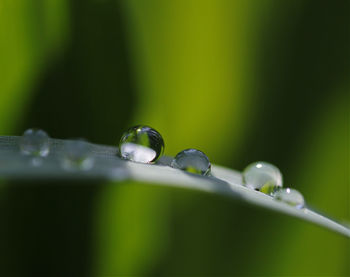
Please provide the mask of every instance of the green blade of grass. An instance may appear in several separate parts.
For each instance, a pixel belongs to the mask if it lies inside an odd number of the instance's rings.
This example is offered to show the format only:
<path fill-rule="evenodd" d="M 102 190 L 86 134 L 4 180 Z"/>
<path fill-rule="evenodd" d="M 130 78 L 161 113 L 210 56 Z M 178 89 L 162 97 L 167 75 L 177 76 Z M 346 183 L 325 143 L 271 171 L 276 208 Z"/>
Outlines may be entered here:
<path fill-rule="evenodd" d="M 73 171 L 65 170 L 62 166 L 62 160 L 64 157 L 64 146 L 65 140 L 54 139 L 50 139 L 50 153 L 48 157 L 44 158 L 41 166 L 35 166 L 31 165 L 29 157 L 21 154 L 19 150 L 19 137 L 11 136 L 2 136 L 0 139 L 1 166 L 0 171 L 0 178 L 7 180 L 20 180 L 47 179 L 55 180 L 78 179 L 81 181 L 100 180 L 106 180 L 112 185 L 117 185 L 122 180 L 131 180 L 153 185 L 170 186 L 170 187 L 196 190 L 225 196 L 230 198 L 234 201 L 242 201 L 249 205 L 253 205 L 278 212 L 310 222 L 341 234 L 350 237 L 350 229 L 344 225 L 339 223 L 308 208 L 298 209 L 282 202 L 276 200 L 269 196 L 262 193 L 243 186 L 242 181 L 241 173 L 237 171 L 216 165 L 212 166 L 212 176 L 201 176 L 181 171 L 162 164 L 145 164 L 135 163 L 123 160 L 118 157 L 116 147 L 106 146 L 94 144 L 89 144 L 92 157 L 95 159 L 95 166 L 91 169 L 87 171 Z"/>

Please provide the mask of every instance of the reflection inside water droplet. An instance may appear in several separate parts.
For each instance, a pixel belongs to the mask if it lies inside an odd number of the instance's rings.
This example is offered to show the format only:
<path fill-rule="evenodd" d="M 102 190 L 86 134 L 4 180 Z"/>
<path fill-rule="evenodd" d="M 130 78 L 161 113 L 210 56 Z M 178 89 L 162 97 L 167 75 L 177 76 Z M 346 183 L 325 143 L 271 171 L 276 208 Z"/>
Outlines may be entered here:
<path fill-rule="evenodd" d="M 187 149 L 178 153 L 174 159 L 171 164 L 172 167 L 176 168 L 192 173 L 203 175 L 208 175 L 210 174 L 211 166 L 210 162 L 207 156 L 202 152 L 198 150 L 194 149 Z"/>
<path fill-rule="evenodd" d="M 120 152 L 123 153 L 123 158 L 130 160 L 135 161 L 142 163 L 147 163 L 154 160 L 155 159 L 157 155 L 156 151 L 150 148 L 145 146 L 126 142 L 128 143 L 123 143 L 120 147 Z"/>
<path fill-rule="evenodd" d="M 44 157 L 48 155 L 49 153 L 49 138 L 48 134 L 44 131 L 39 129 L 29 129 L 24 132 L 24 133 L 20 139 L 19 144 L 20 149 L 23 154 L 28 155 Z"/>
<path fill-rule="evenodd" d="M 297 208 L 303 208 L 305 203 L 303 195 L 298 191 L 294 189 L 290 188 L 285 188 L 287 189 L 282 189 L 276 192 L 274 196 L 275 199 L 282 201 L 288 204 Z"/>
<path fill-rule="evenodd" d="M 136 162 L 145 163 L 149 163 L 154 162 L 162 155 L 164 148 L 164 142 L 162 137 L 159 132 L 150 127 L 146 126 L 139 125 L 131 128 L 125 132 L 121 138 L 119 145 L 120 156 L 125 159 L 130 160 Z"/>
<path fill-rule="evenodd" d="M 259 190 L 261 192 L 268 195 L 273 196 L 274 196 L 275 193 L 282 188 L 281 186 L 277 186 L 273 183 L 268 182 L 262 186 Z"/>
<path fill-rule="evenodd" d="M 73 140 L 65 142 L 64 148 L 63 167 L 68 170 L 88 170 L 92 168 L 94 164 L 94 160 L 91 154 L 89 143 L 85 141 L 81 140 Z"/>

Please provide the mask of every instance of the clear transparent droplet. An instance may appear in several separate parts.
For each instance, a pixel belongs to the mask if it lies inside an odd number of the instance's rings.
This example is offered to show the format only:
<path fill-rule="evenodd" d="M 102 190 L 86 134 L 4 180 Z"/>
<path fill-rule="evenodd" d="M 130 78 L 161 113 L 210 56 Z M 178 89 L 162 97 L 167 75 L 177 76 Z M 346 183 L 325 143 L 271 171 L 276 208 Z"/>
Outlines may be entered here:
<path fill-rule="evenodd" d="M 40 129 L 29 129 L 24 132 L 24 133 L 20 139 L 19 143 L 20 149 L 23 154 L 35 156 L 40 157 L 44 157 L 48 155 L 49 153 L 49 138 L 48 134 L 44 131 Z"/>
<path fill-rule="evenodd" d="M 275 166 L 269 163 L 265 162 L 254 162 L 246 167 L 243 172 L 243 180 L 245 185 L 250 188 L 258 190 L 265 186 L 269 186 L 282 187 L 283 184 L 282 175 L 279 169 Z"/>
<path fill-rule="evenodd" d="M 162 154 L 164 150 L 164 142 L 162 137 L 158 131 L 148 126 L 141 125 L 130 128 L 122 135 L 119 145 L 119 151 L 122 158 L 136 162 L 145 163 L 151 163 L 156 161 Z"/>
<path fill-rule="evenodd" d="M 209 160 L 207 156 L 202 152 L 198 150 L 194 149 L 187 149 L 178 153 L 175 157 L 171 164 L 172 168 L 177 168 L 188 172 L 203 175 L 209 175 L 211 170 L 211 165 Z"/>
<path fill-rule="evenodd" d="M 64 145 L 64 149 L 63 166 L 65 169 L 72 170 L 87 170 L 91 169 L 94 163 L 94 160 L 91 152 L 89 143 L 83 140 L 73 140 L 69 141 L 66 141 Z"/>
<path fill-rule="evenodd" d="M 298 191 L 294 189 L 290 188 L 285 188 L 287 189 L 282 189 L 276 192 L 274 196 L 275 199 L 282 201 L 288 204 L 297 208 L 303 208 L 305 204 L 304 198 L 302 194 Z"/>

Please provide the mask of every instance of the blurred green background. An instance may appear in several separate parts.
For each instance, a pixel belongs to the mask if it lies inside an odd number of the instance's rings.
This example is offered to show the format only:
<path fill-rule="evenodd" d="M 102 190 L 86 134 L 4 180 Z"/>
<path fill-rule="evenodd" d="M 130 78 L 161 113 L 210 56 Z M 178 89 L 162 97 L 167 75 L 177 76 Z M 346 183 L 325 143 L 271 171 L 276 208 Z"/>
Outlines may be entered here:
<path fill-rule="evenodd" d="M 86 137 L 90 142 L 117 145 L 123 130 L 135 124 L 148 124 L 162 133 L 166 145 L 165 154 L 174 155 L 185 148 L 197 148 L 206 153 L 213 163 L 241 170 L 250 162 L 262 160 L 276 164 L 284 174 L 284 183 L 301 191 L 309 205 L 339 220 L 350 221 L 349 179 L 350 1 L 286 0 L 60 0 L 0 0 L 0 135 L 20 135 L 28 127 L 40 127 L 56 138 Z M 33 191 L 21 187 L 2 196 L 2 208 L 13 221 L 5 221 L 7 237 L 14 230 L 18 231 L 18 251 L 13 250 L 1 263 L 12 270 L 21 264 L 23 272 L 36 273 L 40 268 L 45 272 L 78 272 L 90 275 L 196 275 L 229 276 L 240 275 L 259 276 L 304 275 L 349 276 L 350 245 L 348 239 L 297 220 L 230 201 L 221 197 L 192 192 L 127 183 L 121 186 L 102 185 L 98 187 L 90 184 L 77 188 L 66 186 L 64 194 L 57 185 L 51 193 L 41 187 Z M 22 227 L 41 223 L 44 218 L 53 233 L 64 232 L 61 238 L 44 233 L 45 244 L 34 229 L 30 231 Z M 67 204 L 63 213 L 58 202 L 45 200 L 40 208 L 34 202 L 56 195 Z M 30 217 L 38 213 L 38 222 L 21 221 L 23 217 Z M 45 243 L 51 245 L 51 252 L 47 253 Z M 5 208 L 17 204 L 13 211 Z M 9 242 L 6 249 L 14 249 Z"/>

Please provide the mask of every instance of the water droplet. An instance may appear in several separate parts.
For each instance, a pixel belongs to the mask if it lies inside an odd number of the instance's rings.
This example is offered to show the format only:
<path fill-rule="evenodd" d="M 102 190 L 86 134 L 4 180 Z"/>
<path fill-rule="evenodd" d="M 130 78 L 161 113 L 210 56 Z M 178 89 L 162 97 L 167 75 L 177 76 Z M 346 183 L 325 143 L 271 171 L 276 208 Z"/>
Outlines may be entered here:
<path fill-rule="evenodd" d="M 265 186 L 267 188 L 271 186 L 282 187 L 282 175 L 278 168 L 273 165 L 266 162 L 256 162 L 249 165 L 244 169 L 243 174 L 243 180 L 246 186 L 250 188 L 259 190 Z"/>
<path fill-rule="evenodd" d="M 65 142 L 64 149 L 63 167 L 66 169 L 71 170 L 87 170 L 91 169 L 94 163 L 94 160 L 91 154 L 89 143 L 83 140 L 71 140 Z"/>
<path fill-rule="evenodd" d="M 284 189 L 282 189 L 276 192 L 274 196 L 275 199 L 282 201 L 288 204 L 297 208 L 303 208 L 305 203 L 303 195 L 298 191 L 294 189 L 288 188 Z"/>
<path fill-rule="evenodd" d="M 44 131 L 39 129 L 29 129 L 24 132 L 24 133 L 20 139 L 19 143 L 20 149 L 23 154 L 35 156 L 44 157 L 48 155 L 49 153 L 49 138 L 48 134 Z"/>
<path fill-rule="evenodd" d="M 208 175 L 210 174 L 211 166 L 210 162 L 207 156 L 202 152 L 198 150 L 194 149 L 187 149 L 178 153 L 175 157 L 171 164 L 172 167 L 176 168 L 192 173 L 203 175 Z"/>
<path fill-rule="evenodd" d="M 162 137 L 158 131 L 148 126 L 140 125 L 131 128 L 126 131 L 122 136 L 119 145 L 120 156 L 125 159 L 130 160 L 136 162 L 144 163 L 148 163 L 155 162 L 162 154 L 164 150 L 164 142 Z"/>

